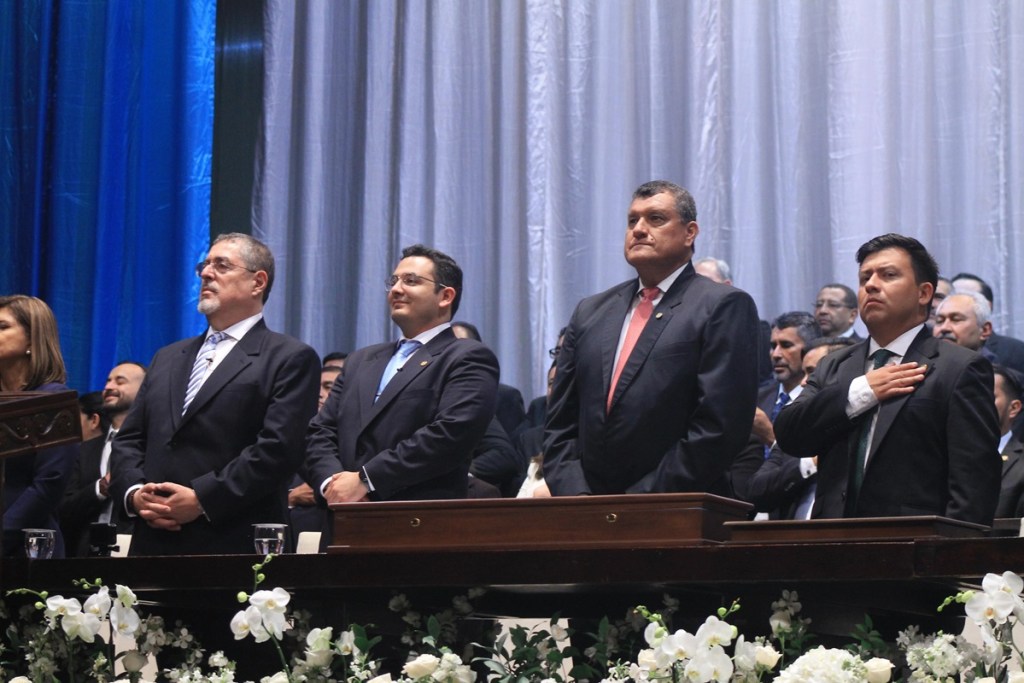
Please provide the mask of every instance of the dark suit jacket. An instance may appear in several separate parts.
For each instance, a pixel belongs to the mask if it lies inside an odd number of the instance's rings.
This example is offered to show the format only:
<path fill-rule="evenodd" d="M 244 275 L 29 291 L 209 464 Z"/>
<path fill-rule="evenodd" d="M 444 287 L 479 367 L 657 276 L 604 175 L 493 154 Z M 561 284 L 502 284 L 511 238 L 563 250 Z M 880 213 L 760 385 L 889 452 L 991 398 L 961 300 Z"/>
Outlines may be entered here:
<path fill-rule="evenodd" d="M 993 333 L 984 343 L 984 348 L 993 354 L 1000 364 L 1015 369 L 1024 375 L 1024 342 L 1015 338 Z"/>
<path fill-rule="evenodd" d="M 939 515 L 981 524 L 991 524 L 999 488 L 1001 461 L 997 452 L 998 426 L 993 395 L 993 376 L 990 363 L 977 353 L 948 342 L 934 339 L 925 327 L 911 344 L 903 361 L 928 365 L 927 375 L 913 393 L 881 403 L 856 512 L 857 516 Z M 774 424 L 778 445 L 793 456 L 819 456 L 818 484 L 813 516 L 817 518 L 843 518 L 847 491 L 861 423 L 871 418 L 871 410 L 851 420 L 845 413 L 850 382 L 865 373 L 868 340 L 834 352 L 823 358 L 799 397 L 782 411 Z"/>
<path fill-rule="evenodd" d="M 792 519 L 796 511 L 796 506 L 811 483 L 817 481 L 817 474 L 804 478 L 800 470 L 800 458 L 786 454 L 776 445 L 771 450 L 770 455 L 753 474 L 749 479 L 747 493 L 749 502 L 753 503 L 757 511 L 768 512 L 771 519 Z"/>
<path fill-rule="evenodd" d="M 1002 464 L 1002 472 L 1001 487 L 995 514 L 995 518 L 1017 518 L 1024 517 L 1024 443 L 1013 437 L 1007 444 L 1002 454 L 1005 459 Z"/>
<path fill-rule="evenodd" d="M 546 420 L 547 406 L 547 394 L 533 398 L 527 408 L 524 420 L 517 431 L 509 436 L 514 438 L 520 433 L 528 429 L 535 428 L 543 429 Z"/>
<path fill-rule="evenodd" d="M 46 528 L 56 530 L 56 542 L 53 558 L 65 557 L 65 544 L 60 529 L 57 512 L 64 491 L 79 453 L 79 443 L 51 447 L 5 459 L 5 475 L 3 481 L 3 556 L 24 556 L 24 540 L 22 528 Z M 32 391 L 68 391 L 68 387 L 62 384 L 50 383 L 37 387 Z"/>
<path fill-rule="evenodd" d="M 484 345 L 471 339 L 457 339 L 448 328 L 421 347 L 411 356 L 374 403 L 377 387 L 395 348 L 395 343 L 378 344 L 351 353 L 322 410 L 309 425 L 305 471 L 322 504 L 321 483 L 337 472 L 364 469 L 374 489 L 370 496 L 374 500 L 407 500 L 465 498 L 470 458 L 495 413 L 498 364 L 494 354 Z"/>
<path fill-rule="evenodd" d="M 490 421 L 483 438 L 474 450 L 469 472 L 475 477 L 490 484 L 498 489 L 499 496 L 515 497 L 524 478 L 529 464 L 529 458 L 522 457 L 503 428 L 497 417 Z"/>
<path fill-rule="evenodd" d="M 526 417 L 523 398 L 519 390 L 509 385 L 499 384 L 497 389 L 496 418 L 507 435 L 512 435 L 518 431 Z"/>
<path fill-rule="evenodd" d="M 617 384 L 610 412 L 605 412 L 615 353 L 623 324 L 639 285 L 635 279 L 583 300 L 575 310 L 564 337 L 545 429 L 544 477 L 554 495 L 708 491 L 729 495 L 728 468 L 750 436 L 757 390 L 758 319 L 755 305 L 747 293 L 699 276 L 688 266 L 663 296 L 639 338 Z"/>
<path fill-rule="evenodd" d="M 153 529 L 137 517 L 130 555 L 253 553 L 251 524 L 270 522 L 286 523 L 286 489 L 302 458 L 304 429 L 316 411 L 319 379 L 319 358 L 314 350 L 295 339 L 269 330 L 262 319 L 243 337 L 208 377 L 183 417 L 181 411 L 192 366 L 204 339 L 203 335 L 167 346 L 156 353 L 135 401 L 112 445 L 112 497 L 121 505 L 130 486 L 147 482 L 172 482 L 193 488 L 206 514 L 176 532 Z"/>
<path fill-rule="evenodd" d="M 79 459 L 74 469 L 60 506 L 60 522 L 65 541 L 68 557 L 87 557 L 89 553 L 89 540 L 90 525 L 96 521 L 108 502 L 112 502 L 110 523 L 115 524 L 119 533 L 131 533 L 134 524 L 122 514 L 123 506 L 114 504 L 112 497 L 102 501 L 96 497 L 96 482 L 99 476 L 102 453 L 106 439 L 105 435 L 81 443 Z"/>
<path fill-rule="evenodd" d="M 787 519 L 792 517 L 793 507 L 809 484 L 817 476 L 804 480 L 799 471 L 799 459 L 786 454 L 776 447 L 771 449 L 769 458 L 764 458 L 764 444 L 752 437 L 750 443 L 736 459 L 730 471 L 734 497 L 753 503 L 757 512 L 768 512 L 771 519 Z M 770 417 L 778 398 L 779 384 L 777 381 L 760 389 L 758 396 L 758 406 Z"/>

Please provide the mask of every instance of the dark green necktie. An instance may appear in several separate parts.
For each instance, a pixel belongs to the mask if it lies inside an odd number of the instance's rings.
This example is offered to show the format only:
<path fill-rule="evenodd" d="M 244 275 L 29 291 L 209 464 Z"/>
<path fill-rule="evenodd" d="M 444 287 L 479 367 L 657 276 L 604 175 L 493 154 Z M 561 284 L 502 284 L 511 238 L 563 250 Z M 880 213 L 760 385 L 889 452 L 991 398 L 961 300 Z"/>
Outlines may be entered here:
<path fill-rule="evenodd" d="M 845 513 L 846 517 L 855 517 L 859 494 L 863 480 L 864 470 L 870 443 L 869 439 L 874 418 L 878 410 L 878 405 L 865 413 L 860 429 L 857 447 L 856 458 L 853 465 L 853 470 L 850 474 Z M 872 355 L 873 369 L 879 369 L 897 354 L 883 348 L 878 350 Z"/>

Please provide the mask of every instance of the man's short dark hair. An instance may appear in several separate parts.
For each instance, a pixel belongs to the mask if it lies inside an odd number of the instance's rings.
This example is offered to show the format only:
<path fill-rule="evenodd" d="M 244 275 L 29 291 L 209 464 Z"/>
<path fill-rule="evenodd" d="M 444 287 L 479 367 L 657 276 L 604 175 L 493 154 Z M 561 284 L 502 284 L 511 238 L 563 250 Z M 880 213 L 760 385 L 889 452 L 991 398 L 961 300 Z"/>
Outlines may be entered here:
<path fill-rule="evenodd" d="M 435 279 L 435 291 L 439 291 L 444 287 L 451 287 L 456 291 L 451 307 L 451 317 L 453 318 L 458 309 L 462 297 L 463 274 L 461 269 L 453 258 L 440 251 L 421 244 L 414 244 L 402 250 L 402 258 L 419 257 L 427 258 L 433 262 Z"/>
<path fill-rule="evenodd" d="M 324 355 L 322 361 L 322 365 L 327 365 L 330 361 L 339 360 L 344 361 L 347 357 L 347 353 L 339 351 L 334 351 Z"/>
<path fill-rule="evenodd" d="M 95 391 L 83 394 L 78 397 L 78 401 L 80 408 L 80 412 L 87 417 L 98 415 L 100 418 L 100 430 L 105 434 L 110 426 L 110 419 L 103 406 L 103 391 Z"/>
<path fill-rule="evenodd" d="M 1011 368 L 998 364 L 992 365 L 994 375 L 1003 377 L 1003 381 L 1004 388 L 1009 400 L 1021 400 L 1024 393 L 1024 379 L 1019 372 Z"/>
<path fill-rule="evenodd" d="M 459 327 L 466 331 L 468 337 L 479 342 L 483 342 L 478 329 L 475 325 L 464 321 L 451 322 L 452 327 Z"/>
<path fill-rule="evenodd" d="M 246 268 L 251 271 L 264 271 L 267 275 L 267 284 L 262 297 L 263 304 L 267 301 L 274 281 L 275 271 L 275 264 L 273 255 L 269 248 L 263 242 L 248 234 L 238 232 L 221 234 L 214 239 L 213 244 L 225 241 L 237 242 L 239 246 L 239 252 Z"/>
<path fill-rule="evenodd" d="M 856 254 L 856 261 L 860 265 L 871 255 L 886 249 L 895 248 L 904 250 L 910 258 L 914 272 L 916 284 L 931 283 L 934 289 L 937 285 L 939 268 L 935 260 L 923 245 L 914 238 L 894 233 L 889 233 L 884 235 L 878 236 L 861 245 Z"/>
<path fill-rule="evenodd" d="M 813 341 L 821 337 L 822 333 L 819 325 L 813 315 L 807 312 L 801 311 L 794 311 L 782 314 L 773 320 L 771 326 L 772 328 L 781 330 L 791 328 L 796 328 L 798 335 L 803 342 L 805 348 Z"/>
<path fill-rule="evenodd" d="M 964 279 L 969 279 L 978 282 L 981 293 L 993 308 L 994 299 L 992 287 L 987 282 L 978 276 L 970 273 L 960 272 L 948 280 L 955 290 L 954 284 L 957 280 Z"/>
<path fill-rule="evenodd" d="M 830 283 L 822 286 L 819 290 L 819 294 L 822 289 L 840 289 L 843 293 L 843 303 L 847 308 L 856 309 L 858 305 L 856 292 L 845 284 L 839 283 Z"/>
<path fill-rule="evenodd" d="M 844 347 L 852 346 L 858 342 L 850 337 L 820 337 L 804 347 L 803 355 L 815 348 L 827 347 L 829 353 Z"/>
<path fill-rule="evenodd" d="M 697 219 L 697 212 L 695 202 L 692 196 L 686 189 L 667 180 L 653 180 L 643 184 L 634 191 L 632 199 L 646 199 L 665 192 L 669 193 L 674 197 L 676 211 L 683 223 L 688 223 Z"/>

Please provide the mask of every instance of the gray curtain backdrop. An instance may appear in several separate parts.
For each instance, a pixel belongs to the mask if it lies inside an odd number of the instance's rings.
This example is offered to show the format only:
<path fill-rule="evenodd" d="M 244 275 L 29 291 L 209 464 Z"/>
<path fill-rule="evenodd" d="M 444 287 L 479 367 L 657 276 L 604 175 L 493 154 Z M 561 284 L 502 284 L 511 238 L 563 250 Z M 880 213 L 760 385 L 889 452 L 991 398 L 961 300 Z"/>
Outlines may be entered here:
<path fill-rule="evenodd" d="M 254 202 L 254 229 L 278 256 L 279 277 L 266 314 L 271 326 L 302 338 L 321 351 L 347 350 L 399 336 L 388 317 L 383 286 L 403 246 L 420 241 L 451 253 L 466 271 L 464 301 L 457 317 L 477 324 L 501 361 L 503 381 L 521 388 L 527 399 L 542 392 L 550 347 L 579 299 L 632 276 L 621 254 L 630 192 L 643 181 L 665 177 L 691 189 L 698 205 L 697 255 L 722 257 L 732 265 L 735 284 L 753 294 L 763 318 L 810 306 L 820 284 L 835 280 L 856 286 L 855 250 L 871 236 L 894 230 L 920 238 L 936 257 L 944 275 L 967 269 L 989 280 L 996 291 L 995 328 L 1007 334 L 1024 335 L 1022 286 L 1024 207 L 1024 2 L 988 0 L 897 2 L 886 0 L 813 1 L 421 0 L 267 0 L 265 100 Z"/>

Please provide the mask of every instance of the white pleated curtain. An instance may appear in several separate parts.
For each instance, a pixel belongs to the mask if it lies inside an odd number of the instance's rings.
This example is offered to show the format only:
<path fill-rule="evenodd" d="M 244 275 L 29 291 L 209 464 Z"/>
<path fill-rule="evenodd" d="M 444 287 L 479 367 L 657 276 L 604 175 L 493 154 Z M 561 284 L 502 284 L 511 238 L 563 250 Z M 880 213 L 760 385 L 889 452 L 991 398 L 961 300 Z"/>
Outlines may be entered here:
<path fill-rule="evenodd" d="M 917 236 L 935 255 L 943 272 L 972 271 L 992 282 L 996 292 L 996 330 L 1024 336 L 1020 241 L 1024 224 L 1024 2 L 983 0 L 897 2 L 886 0 L 711 1 L 396 0 L 267 0 L 265 107 L 254 206 L 254 231 L 268 241 L 278 258 L 279 277 L 267 313 L 270 324 L 306 340 L 325 353 L 398 338 L 388 318 L 383 287 L 402 246 L 421 241 L 452 254 L 465 270 L 465 297 L 457 317 L 475 323 L 502 363 L 502 378 L 529 397 L 542 392 L 550 347 L 579 299 L 632 276 L 621 255 L 626 211 L 633 188 L 651 178 L 669 178 L 692 190 L 701 228 L 696 253 L 727 259 L 736 284 L 752 293 L 764 318 L 809 307 L 820 285 L 834 280 L 856 286 L 855 250 L 866 239 L 891 230 Z"/>

